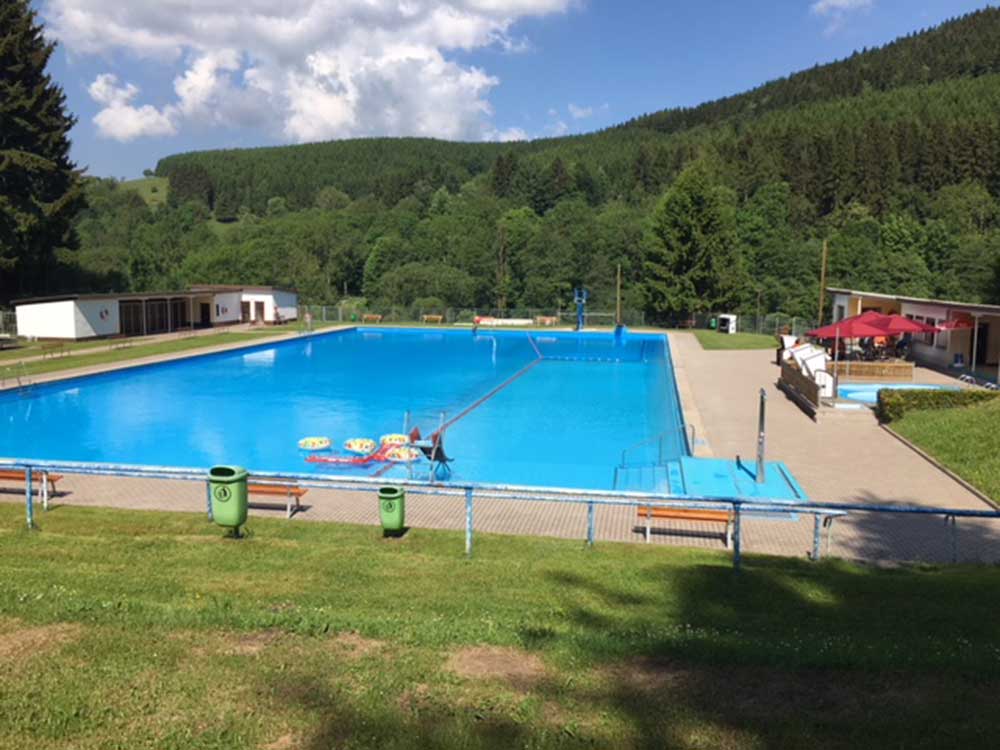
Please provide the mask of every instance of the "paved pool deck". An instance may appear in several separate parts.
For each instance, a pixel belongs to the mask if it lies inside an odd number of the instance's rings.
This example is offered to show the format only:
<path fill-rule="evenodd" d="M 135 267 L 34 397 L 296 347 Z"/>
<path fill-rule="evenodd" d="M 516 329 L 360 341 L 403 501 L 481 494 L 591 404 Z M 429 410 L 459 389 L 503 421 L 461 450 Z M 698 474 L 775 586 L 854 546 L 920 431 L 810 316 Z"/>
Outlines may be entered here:
<path fill-rule="evenodd" d="M 814 423 L 775 387 L 778 374 L 773 351 L 704 351 L 691 333 L 671 333 L 671 341 L 680 392 L 689 418 L 697 416 L 698 455 L 726 458 L 755 456 L 758 392 L 763 387 L 768 395 L 768 459 L 784 461 L 813 501 L 944 506 L 951 508 L 990 509 L 986 503 L 878 426 L 870 413 L 852 413 Z M 954 542 L 942 518 L 887 516 L 860 512 L 835 522 L 828 552 L 834 556 L 876 562 L 920 561 L 948 562 L 955 552 L 961 561 L 1000 562 L 1000 520 L 960 520 Z M 60 494 L 53 499 L 51 514 L 71 505 L 193 512 L 205 512 L 205 489 L 202 483 L 67 475 L 59 484 Z M 586 506 L 548 502 L 478 499 L 475 503 L 476 532 L 546 536 L 582 540 L 586 537 Z M 752 518 L 744 520 L 744 550 L 748 552 L 802 557 L 812 548 L 812 517 L 801 515 L 795 520 Z M 304 509 L 289 522 L 324 521 L 378 525 L 374 491 L 349 492 L 312 489 L 303 500 Z M 408 499 L 407 522 L 413 528 L 462 529 L 466 518 L 461 497 L 419 494 Z M 651 543 L 725 550 L 719 527 L 686 522 L 661 522 L 656 525 L 669 533 L 653 534 Z M 599 507 L 594 515 L 597 542 L 644 542 L 635 511 L 624 507 Z M 23 502 L 23 486 L 4 483 L 0 501 Z M 283 509 L 252 508 L 252 515 L 283 519 Z M 39 507 L 39 521 L 44 526 L 44 514 Z"/>

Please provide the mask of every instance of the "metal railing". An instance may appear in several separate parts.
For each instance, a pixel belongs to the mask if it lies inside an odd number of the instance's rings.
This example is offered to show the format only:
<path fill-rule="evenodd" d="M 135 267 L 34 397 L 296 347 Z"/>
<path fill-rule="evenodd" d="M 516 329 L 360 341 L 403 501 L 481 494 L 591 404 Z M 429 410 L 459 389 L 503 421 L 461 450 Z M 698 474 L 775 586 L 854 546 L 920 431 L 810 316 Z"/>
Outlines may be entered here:
<path fill-rule="evenodd" d="M 251 472 L 253 481 L 294 487 L 349 492 L 368 491 L 387 484 L 405 487 L 410 494 L 462 498 L 464 502 L 465 554 L 473 553 L 476 501 L 537 502 L 583 506 L 587 516 L 586 543 L 595 544 L 595 510 L 616 507 L 692 510 L 723 510 L 732 514 L 733 566 L 738 569 L 741 565 L 743 546 L 743 520 L 747 514 L 757 517 L 786 518 L 791 513 L 813 516 L 812 541 L 808 556 L 815 561 L 823 558 L 823 532 L 828 552 L 834 521 L 854 513 L 877 514 L 890 518 L 937 516 L 943 518 L 950 533 L 951 560 L 958 561 L 958 519 L 981 519 L 1000 520 L 1000 511 L 876 504 L 787 502 L 782 500 L 680 496 L 667 493 L 621 492 L 458 482 L 440 483 L 424 480 L 357 477 L 278 472 Z M 34 502 L 35 484 L 40 482 L 39 495 L 47 509 L 49 474 L 172 480 L 205 484 L 205 512 L 211 518 L 211 500 L 208 491 L 208 474 L 206 469 L 14 459 L 0 460 L 0 467 L 24 471 L 26 521 L 29 528 L 35 527 Z"/>

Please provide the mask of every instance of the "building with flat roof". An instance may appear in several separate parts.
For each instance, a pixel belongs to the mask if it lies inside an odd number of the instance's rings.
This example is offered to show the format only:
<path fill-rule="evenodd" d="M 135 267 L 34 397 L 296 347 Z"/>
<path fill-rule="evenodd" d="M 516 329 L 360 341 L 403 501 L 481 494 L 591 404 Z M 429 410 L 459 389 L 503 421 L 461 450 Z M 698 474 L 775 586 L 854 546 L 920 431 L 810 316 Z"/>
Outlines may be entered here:
<path fill-rule="evenodd" d="M 199 285 L 190 287 L 187 291 L 139 293 L 73 294 L 17 300 L 14 304 L 18 336 L 45 339 L 81 339 L 116 336 L 136 336 L 170 332 L 182 329 L 200 328 L 241 323 L 278 323 L 296 319 L 298 300 L 296 291 L 260 286 Z"/>
<path fill-rule="evenodd" d="M 976 370 L 987 367 L 996 368 L 1000 362 L 1000 305 L 993 305 L 931 299 L 828 287 L 826 291 L 833 296 L 833 322 L 871 310 L 886 314 L 898 314 L 943 329 L 937 333 L 913 335 L 911 345 L 914 359 L 919 363 L 940 368 Z"/>

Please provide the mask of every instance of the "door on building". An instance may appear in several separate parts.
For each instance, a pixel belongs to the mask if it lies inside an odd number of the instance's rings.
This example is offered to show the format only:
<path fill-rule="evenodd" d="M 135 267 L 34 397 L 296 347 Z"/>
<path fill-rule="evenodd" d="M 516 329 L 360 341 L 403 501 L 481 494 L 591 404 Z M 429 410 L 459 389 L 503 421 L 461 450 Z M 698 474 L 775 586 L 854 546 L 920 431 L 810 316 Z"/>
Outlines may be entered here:
<path fill-rule="evenodd" d="M 975 361 L 976 365 L 981 365 L 986 364 L 986 360 L 987 356 L 989 339 L 989 323 L 980 323 L 978 329 L 978 335 L 976 344 Z"/>
<path fill-rule="evenodd" d="M 243 323 L 248 323 L 250 320 L 250 303 L 247 301 L 241 301 L 241 319 Z"/>
<path fill-rule="evenodd" d="M 200 324 L 207 327 L 211 325 L 211 307 L 210 303 L 200 303 Z"/>
<path fill-rule="evenodd" d="M 255 311 L 254 318 L 255 322 L 265 322 L 265 306 L 263 301 L 258 301 L 254 303 Z"/>
<path fill-rule="evenodd" d="M 143 334 L 143 310 L 141 301 L 119 301 L 119 310 L 120 334 L 127 336 L 139 336 Z"/>

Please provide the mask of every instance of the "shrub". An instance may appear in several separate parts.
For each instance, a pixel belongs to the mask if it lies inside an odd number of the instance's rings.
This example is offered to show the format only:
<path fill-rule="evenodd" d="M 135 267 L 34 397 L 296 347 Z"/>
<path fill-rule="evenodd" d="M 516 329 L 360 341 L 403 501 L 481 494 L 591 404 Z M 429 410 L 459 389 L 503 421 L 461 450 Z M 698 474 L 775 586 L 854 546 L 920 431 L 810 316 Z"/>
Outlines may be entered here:
<path fill-rule="evenodd" d="M 972 405 L 1000 397 L 1000 392 L 981 390 L 915 390 L 881 389 L 878 393 L 878 401 L 876 413 L 880 422 L 887 423 L 902 419 L 908 411 L 948 409 Z"/>

